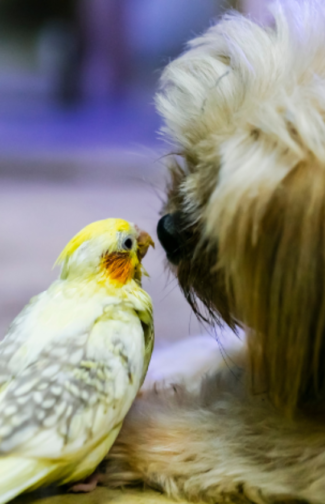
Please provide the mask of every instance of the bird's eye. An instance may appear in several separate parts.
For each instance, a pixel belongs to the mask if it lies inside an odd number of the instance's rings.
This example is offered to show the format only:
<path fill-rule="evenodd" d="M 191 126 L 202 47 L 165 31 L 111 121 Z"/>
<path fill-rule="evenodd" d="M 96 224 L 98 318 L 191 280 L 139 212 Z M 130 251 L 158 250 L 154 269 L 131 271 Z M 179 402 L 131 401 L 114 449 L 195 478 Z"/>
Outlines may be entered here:
<path fill-rule="evenodd" d="M 123 244 L 123 248 L 126 250 L 131 250 L 133 245 L 133 242 L 131 238 L 127 238 L 124 242 Z"/>

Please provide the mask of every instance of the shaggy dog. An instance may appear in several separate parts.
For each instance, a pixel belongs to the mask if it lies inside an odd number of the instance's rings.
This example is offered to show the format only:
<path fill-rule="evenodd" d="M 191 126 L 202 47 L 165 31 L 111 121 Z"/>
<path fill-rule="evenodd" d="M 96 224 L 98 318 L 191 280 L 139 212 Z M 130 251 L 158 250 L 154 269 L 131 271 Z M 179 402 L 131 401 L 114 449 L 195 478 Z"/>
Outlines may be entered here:
<path fill-rule="evenodd" d="M 232 328 L 241 327 L 246 333 L 246 343 L 232 351 L 228 349 L 226 363 L 217 358 L 214 372 L 201 380 L 200 386 L 188 389 L 186 376 L 183 384 L 169 388 L 145 390 L 131 409 L 115 446 L 108 456 L 104 480 L 109 486 L 143 482 L 172 496 L 218 503 L 325 502 L 325 58 L 325 3 L 321 0 L 289 0 L 272 4 L 274 20 L 270 27 L 263 28 L 239 15 L 229 15 L 190 44 L 187 52 L 166 67 L 157 99 L 158 108 L 165 121 L 165 132 L 173 142 L 176 155 L 170 166 L 171 179 L 167 202 L 158 225 L 158 235 L 186 298 L 198 315 L 213 323 L 221 319 Z M 170 348 L 170 360 L 182 359 L 182 354 Z"/>

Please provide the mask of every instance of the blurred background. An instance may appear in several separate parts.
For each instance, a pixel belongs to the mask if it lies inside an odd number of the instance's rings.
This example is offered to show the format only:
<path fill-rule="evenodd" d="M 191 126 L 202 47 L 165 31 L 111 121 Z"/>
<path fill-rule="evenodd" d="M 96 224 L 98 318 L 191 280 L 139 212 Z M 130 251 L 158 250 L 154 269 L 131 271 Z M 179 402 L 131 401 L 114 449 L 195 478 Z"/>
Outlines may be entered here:
<path fill-rule="evenodd" d="M 205 30 L 228 8 L 245 11 L 263 23 L 267 21 L 266 0 L 106 0 L 0 0 L 0 305 L 0 339 L 4 336 L 7 326 L 31 296 L 45 289 L 59 273 L 51 268 L 64 245 L 80 229 L 91 221 L 108 217 L 120 217 L 134 222 L 151 233 L 156 241 L 155 230 L 164 188 L 163 159 L 164 147 L 157 134 L 160 123 L 154 109 L 153 99 L 161 69 L 184 49 L 185 42 Z M 164 255 L 158 244 L 155 251 L 148 252 L 145 265 L 151 276 L 144 285 L 154 299 L 157 340 L 158 347 L 203 331 L 191 314 L 178 289 L 176 281 L 164 271 Z"/>

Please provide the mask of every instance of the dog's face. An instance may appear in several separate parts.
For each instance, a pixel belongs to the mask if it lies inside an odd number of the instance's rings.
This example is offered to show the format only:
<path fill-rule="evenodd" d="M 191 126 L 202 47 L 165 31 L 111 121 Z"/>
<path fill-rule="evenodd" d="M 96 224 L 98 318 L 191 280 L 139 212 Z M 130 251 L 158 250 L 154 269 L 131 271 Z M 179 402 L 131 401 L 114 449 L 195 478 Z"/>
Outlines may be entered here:
<path fill-rule="evenodd" d="M 211 179 L 217 179 L 212 172 L 208 183 L 202 184 L 202 178 L 197 170 L 181 167 L 175 160 L 170 166 L 170 175 L 171 181 L 168 187 L 168 199 L 163 211 L 163 216 L 158 223 L 157 232 L 160 241 L 166 252 L 167 258 L 179 281 L 180 286 L 186 298 L 199 318 L 211 322 L 223 320 L 233 327 L 234 323 L 232 315 L 230 311 L 223 272 L 217 269 L 217 251 L 218 247 L 215 241 L 209 241 L 203 232 L 204 228 L 203 216 L 204 208 L 214 186 Z M 197 302 L 197 297 L 207 310 L 202 312 Z"/>
<path fill-rule="evenodd" d="M 274 31 L 265 30 L 242 18 L 226 19 L 192 44 L 190 51 L 167 67 L 162 80 L 163 88 L 157 99 L 158 107 L 166 122 L 166 130 L 176 143 L 183 160 L 170 166 L 171 180 L 167 193 L 167 202 L 158 225 L 158 235 L 186 297 L 197 312 L 196 296 L 205 304 L 212 320 L 219 316 L 232 326 L 236 320 L 249 329 L 249 347 L 253 373 L 262 375 L 265 388 L 273 402 L 290 413 L 298 408 L 306 409 L 325 405 L 325 374 L 323 370 L 325 351 L 325 71 L 324 29 L 320 30 L 314 39 L 309 31 L 313 23 L 288 27 L 288 23 L 294 23 L 295 12 L 279 7 Z M 311 15 L 306 2 L 303 20 Z M 300 51 L 301 56 L 297 65 L 296 53 Z M 307 30 L 306 37 L 300 36 L 303 29 Z"/>

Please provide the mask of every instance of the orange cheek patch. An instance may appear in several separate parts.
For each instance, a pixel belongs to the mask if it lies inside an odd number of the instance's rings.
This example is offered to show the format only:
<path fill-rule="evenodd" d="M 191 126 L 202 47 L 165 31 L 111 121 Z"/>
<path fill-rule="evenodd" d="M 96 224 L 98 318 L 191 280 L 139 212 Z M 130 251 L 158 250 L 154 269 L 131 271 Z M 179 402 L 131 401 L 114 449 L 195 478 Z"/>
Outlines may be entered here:
<path fill-rule="evenodd" d="M 131 259 L 128 253 L 118 252 L 114 252 L 109 254 L 105 254 L 102 259 L 102 263 L 103 267 L 107 273 L 111 280 L 114 280 L 124 285 L 127 281 L 131 280 L 134 274 L 134 267 Z"/>

